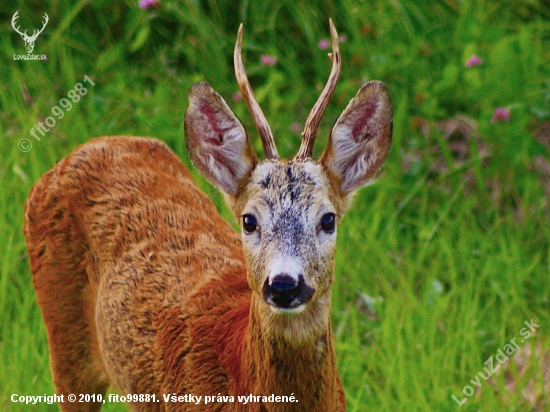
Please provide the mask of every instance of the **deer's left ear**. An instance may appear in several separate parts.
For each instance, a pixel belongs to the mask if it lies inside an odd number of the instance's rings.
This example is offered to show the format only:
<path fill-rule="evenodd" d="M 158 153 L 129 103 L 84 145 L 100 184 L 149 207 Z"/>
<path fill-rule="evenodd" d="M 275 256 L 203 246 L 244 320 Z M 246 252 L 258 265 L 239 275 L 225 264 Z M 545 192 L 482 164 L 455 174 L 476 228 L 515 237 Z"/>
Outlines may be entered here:
<path fill-rule="evenodd" d="M 363 86 L 350 102 L 333 127 L 328 144 L 319 162 L 339 181 L 341 192 L 347 194 L 366 184 L 374 175 L 382 165 L 388 154 L 391 146 L 392 132 L 392 106 L 390 97 L 384 84 L 378 81 L 371 81 Z"/>

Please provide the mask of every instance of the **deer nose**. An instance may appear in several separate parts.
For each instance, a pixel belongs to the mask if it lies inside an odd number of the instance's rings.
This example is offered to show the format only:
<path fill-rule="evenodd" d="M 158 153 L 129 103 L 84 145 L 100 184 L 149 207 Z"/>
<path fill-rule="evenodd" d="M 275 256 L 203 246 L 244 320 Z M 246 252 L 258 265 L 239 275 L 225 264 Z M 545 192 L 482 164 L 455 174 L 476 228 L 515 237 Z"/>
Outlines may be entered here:
<path fill-rule="evenodd" d="M 311 287 L 307 286 L 302 275 L 298 275 L 298 280 L 294 277 L 286 273 L 280 273 L 272 278 L 268 277 L 265 282 L 263 288 L 263 296 L 266 303 L 278 309 L 295 309 L 308 302 L 311 298 L 315 290 Z"/>
<path fill-rule="evenodd" d="M 298 286 L 298 282 L 294 278 L 287 274 L 282 274 L 275 276 L 271 282 L 268 282 L 268 287 L 272 289 L 276 293 L 282 293 L 290 291 Z"/>

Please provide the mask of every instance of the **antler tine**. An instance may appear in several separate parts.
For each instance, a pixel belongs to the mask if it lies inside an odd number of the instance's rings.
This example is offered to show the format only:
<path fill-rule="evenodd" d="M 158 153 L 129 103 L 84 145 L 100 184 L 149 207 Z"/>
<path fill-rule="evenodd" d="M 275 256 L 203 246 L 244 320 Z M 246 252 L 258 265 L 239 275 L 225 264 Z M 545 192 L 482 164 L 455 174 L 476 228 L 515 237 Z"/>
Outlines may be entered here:
<path fill-rule="evenodd" d="M 255 97 L 247 76 L 242 60 L 242 51 L 243 25 L 241 22 L 238 32 L 237 40 L 234 52 L 234 63 L 236 78 L 243 97 L 253 118 L 261 138 L 265 153 L 268 159 L 279 159 L 279 157 L 275 144 L 273 135 L 268 123 Z"/>
<path fill-rule="evenodd" d="M 12 26 L 17 33 L 23 36 L 24 34 L 25 36 L 26 30 L 23 34 L 19 29 L 19 27 L 16 27 L 16 20 L 18 19 L 19 15 L 18 16 L 19 11 L 17 10 L 13 16 L 12 19 Z"/>
<path fill-rule="evenodd" d="M 46 26 L 49 21 L 49 18 L 47 14 L 45 12 L 44 17 L 43 15 L 45 21 L 44 21 L 42 29 L 41 28 L 40 33 L 44 30 Z"/>
<path fill-rule="evenodd" d="M 340 75 L 341 67 L 341 59 L 339 51 L 339 43 L 338 34 L 331 18 L 329 21 L 333 52 L 328 54 L 332 61 L 332 69 L 329 78 L 325 87 L 319 98 L 312 109 L 307 119 L 302 135 L 303 139 L 299 150 L 294 159 L 303 159 L 311 157 L 319 125 L 322 117 L 334 92 Z"/>
<path fill-rule="evenodd" d="M 36 29 L 33 31 L 33 35 L 30 38 L 35 40 L 38 36 L 40 34 L 43 32 L 49 20 L 49 18 L 47 14 L 45 13 L 43 17 L 44 17 L 43 27 L 40 30 Z"/>

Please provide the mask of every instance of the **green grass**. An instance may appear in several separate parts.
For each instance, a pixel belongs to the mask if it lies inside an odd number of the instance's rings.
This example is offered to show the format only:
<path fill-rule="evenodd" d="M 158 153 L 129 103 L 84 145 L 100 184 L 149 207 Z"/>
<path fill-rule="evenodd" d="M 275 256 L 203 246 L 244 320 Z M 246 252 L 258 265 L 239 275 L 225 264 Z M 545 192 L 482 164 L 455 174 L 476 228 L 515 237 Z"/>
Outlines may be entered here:
<path fill-rule="evenodd" d="M 543 391 L 544 369 L 535 355 L 523 370 L 513 365 L 483 385 L 461 408 L 451 397 L 463 398 L 462 390 L 485 367 L 484 362 L 518 334 L 525 321 L 534 318 L 541 328 L 519 347 L 550 349 L 550 10 L 543 1 L 432 0 L 362 1 L 257 1 L 163 1 L 159 9 L 143 11 L 133 1 L 45 2 L 6 1 L 0 5 L 0 82 L 0 410 L 54 410 L 47 404 L 25 406 L 10 402 L 11 394 L 33 395 L 54 394 L 45 331 L 33 289 L 22 231 L 24 202 L 34 182 L 78 145 L 95 136 L 122 134 L 154 136 L 168 143 L 189 167 L 182 127 L 187 91 L 195 81 L 206 80 L 224 96 L 251 133 L 257 153 L 262 149 L 244 103 L 233 100 L 237 88 L 232 69 L 232 50 L 239 22 L 244 21 L 246 65 L 256 93 L 275 134 L 280 153 L 289 158 L 299 147 L 300 133 L 290 126 L 303 123 L 330 72 L 330 61 L 316 43 L 328 37 L 328 17 L 332 17 L 345 42 L 341 43 L 343 70 L 340 83 L 322 123 L 315 153 L 321 152 L 333 122 L 364 81 L 378 79 L 386 82 L 394 103 L 394 147 L 376 184 L 361 190 L 340 228 L 332 314 L 339 370 L 345 387 L 349 411 L 520 411 L 550 409 L 549 395 Z M 51 115 L 51 109 L 87 74 L 96 84 L 39 142 L 29 135 L 32 126 Z M 47 54 L 48 62 L 14 61 L 12 55 L 25 53 L 22 40 L 9 24 L 14 11 L 19 10 L 21 27 L 39 27 L 44 11 L 51 17 L 46 30 L 37 38 L 34 54 Z M 193 171 L 199 185 L 213 198 L 225 217 L 230 217 L 218 194 Z M 490 123 L 495 107 L 510 108 L 510 121 Z M 276 66 L 263 66 L 258 62 L 263 53 L 278 57 Z M 483 59 L 483 65 L 467 68 L 463 63 L 474 53 Z M 34 146 L 26 154 L 17 149 L 20 139 L 29 138 Z M 522 391 L 535 397 L 539 409 L 531 406 Z M 105 411 L 127 410 L 121 405 L 109 404 Z M 508 363 L 515 365 L 523 355 L 517 353 Z"/>

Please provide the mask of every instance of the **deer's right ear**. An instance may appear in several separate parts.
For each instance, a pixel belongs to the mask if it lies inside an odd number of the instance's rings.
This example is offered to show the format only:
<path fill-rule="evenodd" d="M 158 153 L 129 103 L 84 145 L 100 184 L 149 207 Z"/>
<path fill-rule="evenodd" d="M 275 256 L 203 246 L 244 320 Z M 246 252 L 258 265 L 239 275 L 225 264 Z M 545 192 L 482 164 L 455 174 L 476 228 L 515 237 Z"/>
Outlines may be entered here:
<path fill-rule="evenodd" d="M 247 135 L 243 126 L 220 95 L 215 92 L 206 81 L 194 84 L 189 93 L 189 105 L 186 111 L 184 124 L 187 146 L 190 157 L 194 165 L 211 184 L 231 195 L 236 195 L 244 180 L 259 161 L 248 141 Z"/>

